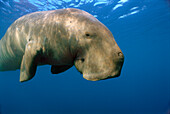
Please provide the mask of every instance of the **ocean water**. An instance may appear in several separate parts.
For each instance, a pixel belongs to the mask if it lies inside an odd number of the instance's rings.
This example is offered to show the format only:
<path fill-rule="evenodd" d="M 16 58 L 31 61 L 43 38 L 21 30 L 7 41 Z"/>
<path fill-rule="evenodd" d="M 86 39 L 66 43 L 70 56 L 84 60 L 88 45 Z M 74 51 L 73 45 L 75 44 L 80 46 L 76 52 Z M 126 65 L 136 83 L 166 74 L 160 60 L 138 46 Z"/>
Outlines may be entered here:
<path fill-rule="evenodd" d="M 19 83 L 19 70 L 15 71 L 0 72 L 0 114 L 170 114 L 170 0 L 0 0 L 0 38 L 2 38 L 9 26 L 18 18 L 24 15 L 32 12 L 68 8 L 78 8 L 86 11 L 90 13 L 107 26 L 113 34 L 118 44 L 125 56 L 125 60 L 121 75 L 120 77 L 101 81 L 94 82 L 85 80 L 79 72 L 73 67 L 65 72 L 60 74 L 54 75 L 50 73 L 50 67 L 49 65 L 38 67 L 35 77 L 30 81 L 23 83 Z"/>

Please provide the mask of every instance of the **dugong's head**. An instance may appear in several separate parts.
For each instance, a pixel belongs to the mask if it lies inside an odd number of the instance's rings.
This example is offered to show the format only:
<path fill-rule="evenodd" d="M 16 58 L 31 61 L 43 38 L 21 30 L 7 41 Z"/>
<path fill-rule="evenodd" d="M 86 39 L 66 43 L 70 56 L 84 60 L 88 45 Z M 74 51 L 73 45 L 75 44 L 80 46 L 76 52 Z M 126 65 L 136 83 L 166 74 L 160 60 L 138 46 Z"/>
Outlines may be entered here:
<path fill-rule="evenodd" d="M 100 22 L 94 17 L 88 13 L 83 11 L 75 10 L 74 12 L 74 10 L 70 12 L 74 15 L 75 15 L 76 19 L 72 21 L 72 26 L 71 30 L 74 30 L 74 34 L 72 34 L 72 37 L 77 39 L 76 40 L 77 44 L 74 48 L 74 56 L 75 54 L 74 64 L 78 71 L 83 74 L 83 77 L 88 80 L 95 81 L 100 80 L 117 77 L 120 75 L 122 67 L 124 60 L 124 56 L 122 52 L 116 42 L 112 34 L 105 25 L 104 25 Z"/>

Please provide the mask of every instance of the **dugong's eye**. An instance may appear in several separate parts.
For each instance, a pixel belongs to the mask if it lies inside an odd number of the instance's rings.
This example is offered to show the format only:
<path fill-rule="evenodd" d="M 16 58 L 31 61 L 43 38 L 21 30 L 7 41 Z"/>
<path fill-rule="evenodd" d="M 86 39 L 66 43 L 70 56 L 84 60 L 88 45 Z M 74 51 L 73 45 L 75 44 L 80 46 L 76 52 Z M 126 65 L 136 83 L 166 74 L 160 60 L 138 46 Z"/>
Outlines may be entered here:
<path fill-rule="evenodd" d="M 90 33 L 86 32 L 85 35 L 86 39 L 91 39 L 91 37 L 92 37 Z"/>
<path fill-rule="evenodd" d="M 93 39 L 95 36 L 96 38 L 96 36 L 95 32 L 94 34 L 87 32 L 86 31 L 85 36 L 87 39 Z"/>
<path fill-rule="evenodd" d="M 87 37 L 91 35 L 88 33 L 85 34 Z"/>

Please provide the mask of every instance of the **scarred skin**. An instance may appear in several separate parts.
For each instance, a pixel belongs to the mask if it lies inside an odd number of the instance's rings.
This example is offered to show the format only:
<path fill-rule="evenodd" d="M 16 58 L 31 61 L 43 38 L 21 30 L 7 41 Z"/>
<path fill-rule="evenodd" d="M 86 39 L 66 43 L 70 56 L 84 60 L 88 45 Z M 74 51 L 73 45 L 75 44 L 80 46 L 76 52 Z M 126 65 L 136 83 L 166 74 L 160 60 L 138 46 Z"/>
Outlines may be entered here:
<path fill-rule="evenodd" d="M 124 59 L 123 54 L 117 44 L 111 32 L 100 22 L 94 17 L 88 13 L 82 10 L 67 8 L 69 9 L 64 9 L 48 11 L 44 11 L 32 13 L 24 16 L 16 20 L 8 29 L 6 33 L 0 42 L 0 71 L 4 71 L 20 69 L 20 82 L 26 81 L 30 79 L 35 75 L 37 66 L 47 64 L 52 65 L 51 71 L 53 74 L 57 74 L 63 72 L 68 69 L 74 65 L 80 73 L 82 73 L 84 78 L 88 80 L 96 81 L 119 76 L 120 74 Z"/>

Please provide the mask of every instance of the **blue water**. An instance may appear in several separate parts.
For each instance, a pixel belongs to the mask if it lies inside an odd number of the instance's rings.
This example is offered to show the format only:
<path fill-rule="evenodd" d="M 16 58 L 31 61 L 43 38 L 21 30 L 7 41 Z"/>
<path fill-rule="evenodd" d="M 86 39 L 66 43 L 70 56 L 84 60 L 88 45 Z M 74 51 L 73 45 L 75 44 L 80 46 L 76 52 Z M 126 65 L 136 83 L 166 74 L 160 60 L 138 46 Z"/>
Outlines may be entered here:
<path fill-rule="evenodd" d="M 169 114 L 170 112 L 170 0 L 47 0 L 0 0 L 0 38 L 2 38 L 9 26 L 18 18 L 24 15 L 32 12 L 65 8 L 78 8 L 87 11 L 96 17 L 110 29 L 114 36 L 118 44 L 125 56 L 125 62 L 120 77 L 102 81 L 94 82 L 85 80 L 75 67 L 72 68 L 63 73 L 56 75 L 52 75 L 50 71 L 50 66 L 44 66 L 38 67 L 36 75 L 32 80 L 24 83 L 19 83 L 19 70 L 15 71 L 0 72 L 0 114 Z"/>

